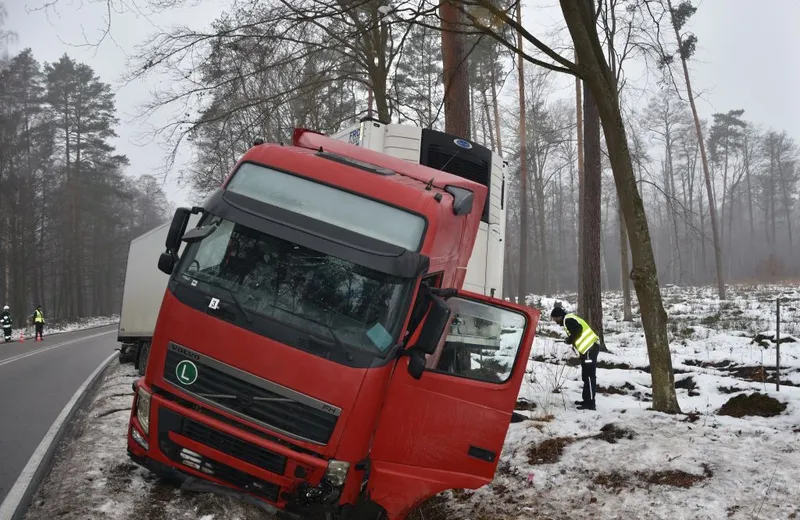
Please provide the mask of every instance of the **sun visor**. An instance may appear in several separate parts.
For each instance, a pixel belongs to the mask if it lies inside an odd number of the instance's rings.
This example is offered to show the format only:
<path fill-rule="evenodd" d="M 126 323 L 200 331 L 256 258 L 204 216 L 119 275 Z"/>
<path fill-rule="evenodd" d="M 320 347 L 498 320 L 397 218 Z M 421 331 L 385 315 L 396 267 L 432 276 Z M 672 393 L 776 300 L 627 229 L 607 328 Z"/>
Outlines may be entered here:
<path fill-rule="evenodd" d="M 225 219 L 269 235 L 391 275 L 411 279 L 416 278 L 428 270 L 430 259 L 425 255 L 383 242 L 280 208 L 254 200 L 239 194 L 217 191 L 205 201 L 204 206 L 208 212 Z"/>

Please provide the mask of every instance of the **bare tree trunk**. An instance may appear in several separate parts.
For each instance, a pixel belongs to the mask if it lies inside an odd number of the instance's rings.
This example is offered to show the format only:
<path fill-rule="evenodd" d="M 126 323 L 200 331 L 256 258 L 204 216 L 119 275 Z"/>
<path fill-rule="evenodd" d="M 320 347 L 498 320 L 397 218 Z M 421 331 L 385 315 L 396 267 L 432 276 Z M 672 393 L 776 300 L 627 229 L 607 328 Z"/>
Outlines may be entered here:
<path fill-rule="evenodd" d="M 483 88 L 481 92 L 483 104 L 483 123 L 484 137 L 488 136 L 490 147 L 493 151 L 497 149 L 495 141 L 494 132 L 492 126 L 492 119 L 490 113 L 488 100 L 486 90 Z"/>
<path fill-rule="evenodd" d="M 667 316 L 664 309 L 659 288 L 658 277 L 644 205 L 638 189 L 617 90 L 598 37 L 593 9 L 583 0 L 559 0 L 580 61 L 578 68 L 588 88 L 592 91 L 601 119 L 618 196 L 630 238 L 633 265 L 632 277 L 639 302 L 650 362 L 654 410 L 669 413 L 681 413 L 675 390 L 671 356 L 667 331 Z"/>
<path fill-rule="evenodd" d="M 753 193 L 751 180 L 750 161 L 750 151 L 748 145 L 748 137 L 745 133 L 743 152 L 744 150 L 744 163 L 747 192 L 748 211 L 749 217 L 750 239 L 750 244 L 755 246 L 755 226 L 753 204 Z M 754 261 L 750 266 L 751 269 L 755 268 Z M 750 258 L 756 258 L 752 254 Z"/>
<path fill-rule="evenodd" d="M 784 208 L 784 212 L 786 220 L 788 236 L 789 256 L 793 259 L 793 240 L 791 220 L 791 209 L 792 195 L 787 183 L 786 174 L 783 169 L 783 163 L 781 155 L 778 155 L 777 160 L 777 165 L 779 178 L 781 185 L 782 197 Z M 784 144 L 782 138 L 780 144 Z M 781 151 L 779 147 L 779 152 Z"/>
<path fill-rule="evenodd" d="M 444 0 L 439 4 L 439 13 L 441 17 L 443 72 L 445 119 L 445 132 L 467 139 L 471 139 L 470 122 L 470 95 L 468 73 L 464 40 L 464 36 L 456 32 L 460 25 L 461 14 L 457 7 L 448 1 Z"/>
<path fill-rule="evenodd" d="M 594 99 L 593 92 L 589 89 L 584 89 L 583 103 L 584 151 L 585 161 L 582 182 L 583 187 L 582 194 L 583 209 L 581 226 L 582 262 L 577 268 L 583 273 L 580 277 L 583 286 L 581 307 L 584 318 L 600 338 L 601 351 L 607 352 L 604 341 L 603 328 L 601 274 L 601 261 L 602 213 L 601 209 L 602 179 L 600 122 L 598 109 Z"/>
<path fill-rule="evenodd" d="M 665 172 L 667 176 L 666 183 L 668 193 L 667 210 L 670 216 L 675 243 L 675 250 L 678 262 L 677 267 L 677 275 L 673 278 L 678 284 L 682 283 L 682 278 L 684 270 L 683 261 L 678 231 L 678 213 L 675 204 L 677 199 L 674 178 L 674 168 L 672 138 L 670 132 L 667 132 L 666 139 L 666 157 Z"/>
<path fill-rule="evenodd" d="M 583 308 L 583 270 L 581 267 L 584 261 L 583 256 L 582 238 L 583 234 L 583 217 L 584 205 L 583 201 L 584 179 L 584 156 L 583 113 L 582 90 L 580 79 L 576 78 L 575 82 L 576 92 L 576 120 L 577 142 L 578 168 L 578 228 L 576 245 L 578 272 L 578 285 L 577 290 L 578 312 L 581 316 L 585 311 Z M 575 62 L 578 63 L 578 55 L 576 50 L 575 58 Z"/>
<path fill-rule="evenodd" d="M 621 288 L 623 295 L 623 321 L 633 321 L 630 288 L 630 280 L 628 250 L 629 250 L 627 234 L 624 217 L 621 207 L 621 204 L 618 200 L 618 212 L 620 243 L 621 277 Z"/>
<path fill-rule="evenodd" d="M 527 143 L 526 120 L 525 85 L 524 76 L 524 62 L 522 56 L 518 54 L 518 81 L 520 114 L 519 115 L 520 163 L 520 182 L 519 191 L 520 203 L 519 207 L 520 213 L 520 234 L 519 263 L 518 295 L 520 303 L 525 304 L 528 289 L 526 271 L 528 259 L 528 211 L 527 164 L 528 158 Z M 517 3 L 517 20 L 522 24 L 521 10 L 520 3 Z M 522 35 L 518 33 L 517 40 L 518 46 L 522 49 Z"/>
<path fill-rule="evenodd" d="M 682 53 L 680 56 L 687 89 L 687 94 L 693 116 L 697 136 L 708 195 L 709 208 L 715 259 L 715 265 L 719 299 L 726 300 L 726 294 L 722 264 L 722 256 L 716 207 L 714 200 L 712 183 L 701 125 L 691 85 L 687 61 Z M 679 45 L 682 41 L 679 30 L 673 21 L 673 27 L 676 39 Z M 671 13 L 673 12 L 671 0 L 666 0 Z"/>
<path fill-rule="evenodd" d="M 496 57 L 493 51 L 492 56 L 492 66 L 490 71 L 492 94 L 492 100 L 494 120 L 496 140 L 497 147 L 496 151 L 502 158 L 503 156 L 502 136 L 500 126 L 500 122 L 499 105 L 495 73 Z"/>

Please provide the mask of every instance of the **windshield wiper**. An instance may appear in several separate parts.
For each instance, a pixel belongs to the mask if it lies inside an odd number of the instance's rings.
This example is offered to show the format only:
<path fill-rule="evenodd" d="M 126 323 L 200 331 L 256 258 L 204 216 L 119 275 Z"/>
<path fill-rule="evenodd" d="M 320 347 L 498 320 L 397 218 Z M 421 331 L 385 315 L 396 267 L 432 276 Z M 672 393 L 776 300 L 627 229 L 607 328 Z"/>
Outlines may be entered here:
<path fill-rule="evenodd" d="M 324 327 L 333 339 L 335 343 L 347 356 L 348 360 L 352 361 L 352 355 L 350 352 L 350 348 L 342 342 L 334 328 L 321 322 L 311 319 L 301 314 L 290 311 L 282 307 L 275 306 L 276 309 L 291 315 L 321 326 Z"/>

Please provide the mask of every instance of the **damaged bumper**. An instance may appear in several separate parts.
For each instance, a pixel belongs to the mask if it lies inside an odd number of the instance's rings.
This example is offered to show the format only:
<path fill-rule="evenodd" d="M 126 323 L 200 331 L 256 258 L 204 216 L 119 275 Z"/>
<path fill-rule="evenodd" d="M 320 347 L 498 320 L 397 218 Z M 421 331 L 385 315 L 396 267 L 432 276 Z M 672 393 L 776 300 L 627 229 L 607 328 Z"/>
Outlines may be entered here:
<path fill-rule="evenodd" d="M 176 402 L 175 396 L 164 395 L 165 391 L 156 388 L 136 393 L 128 433 L 128 454 L 133 461 L 188 490 L 212 492 L 236 497 L 274 514 L 278 513 L 288 518 L 300 518 L 312 512 L 336 511 L 345 492 L 348 474 L 352 472 L 349 463 L 324 459 L 322 455 L 271 436 L 189 402 Z M 147 419 L 142 421 L 142 408 L 146 408 Z M 139 403 L 141 395 L 147 395 L 146 403 Z"/>

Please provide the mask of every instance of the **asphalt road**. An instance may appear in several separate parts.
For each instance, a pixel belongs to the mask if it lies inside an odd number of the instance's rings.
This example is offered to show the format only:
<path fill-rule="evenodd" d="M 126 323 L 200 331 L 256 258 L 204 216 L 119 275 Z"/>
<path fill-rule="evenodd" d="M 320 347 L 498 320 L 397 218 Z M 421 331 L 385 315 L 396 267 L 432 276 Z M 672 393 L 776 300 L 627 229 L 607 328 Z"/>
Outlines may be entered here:
<path fill-rule="evenodd" d="M 116 340 L 117 325 L 49 336 L 45 333 L 44 341 L 38 343 L 27 338 L 25 342 L 0 343 L 0 504 L 14 484 L 21 471 L 56 418 L 78 388 L 98 366 L 118 346 Z"/>

